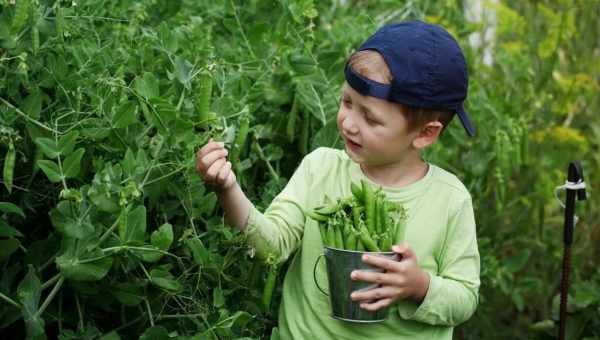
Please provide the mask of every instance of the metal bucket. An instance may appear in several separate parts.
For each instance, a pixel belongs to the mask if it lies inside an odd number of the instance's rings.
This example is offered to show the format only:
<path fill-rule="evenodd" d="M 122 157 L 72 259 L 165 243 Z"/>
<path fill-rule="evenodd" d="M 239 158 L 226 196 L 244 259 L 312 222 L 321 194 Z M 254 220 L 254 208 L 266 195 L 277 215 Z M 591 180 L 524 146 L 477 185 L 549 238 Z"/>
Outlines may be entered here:
<path fill-rule="evenodd" d="M 360 308 L 360 303 L 351 300 L 350 296 L 352 292 L 359 290 L 369 290 L 378 287 L 378 284 L 374 284 L 362 281 L 356 281 L 351 279 L 350 275 L 352 271 L 357 270 L 377 272 L 383 272 L 383 269 L 366 264 L 362 260 L 362 255 L 367 254 L 386 257 L 394 260 L 396 257 L 394 252 L 370 252 L 346 250 L 328 247 L 324 247 L 324 254 L 320 255 L 315 263 L 313 274 L 315 283 L 318 289 L 324 294 L 330 297 L 333 318 L 345 321 L 359 323 L 371 323 L 380 322 L 386 320 L 390 309 L 386 308 L 373 312 Z M 319 285 L 316 278 L 316 272 L 317 266 L 324 255 L 326 259 L 327 275 L 329 283 L 329 290 L 330 294 L 326 293 Z"/>

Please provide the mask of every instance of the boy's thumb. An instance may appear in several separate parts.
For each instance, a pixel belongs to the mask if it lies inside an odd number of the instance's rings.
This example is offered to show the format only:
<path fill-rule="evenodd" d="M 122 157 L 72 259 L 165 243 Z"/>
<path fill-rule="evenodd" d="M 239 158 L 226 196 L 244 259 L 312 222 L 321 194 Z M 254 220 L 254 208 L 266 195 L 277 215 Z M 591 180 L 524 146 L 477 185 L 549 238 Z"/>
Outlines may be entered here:
<path fill-rule="evenodd" d="M 415 255 L 414 251 L 411 249 L 407 243 L 403 243 L 399 245 L 395 245 L 392 247 L 392 251 L 399 255 L 400 260 L 408 258 L 416 256 Z"/>

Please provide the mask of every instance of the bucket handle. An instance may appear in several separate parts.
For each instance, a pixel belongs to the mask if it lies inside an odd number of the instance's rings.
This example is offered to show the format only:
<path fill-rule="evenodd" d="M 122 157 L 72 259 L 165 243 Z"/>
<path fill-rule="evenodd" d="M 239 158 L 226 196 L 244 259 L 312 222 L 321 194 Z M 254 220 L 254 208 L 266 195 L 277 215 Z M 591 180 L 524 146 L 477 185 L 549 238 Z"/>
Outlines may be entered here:
<path fill-rule="evenodd" d="M 313 278 L 314 282 L 317 287 L 324 295 L 329 296 L 329 294 L 324 291 L 317 282 L 316 273 L 317 266 L 324 254 L 320 254 L 315 262 L 314 268 L 313 271 Z"/>

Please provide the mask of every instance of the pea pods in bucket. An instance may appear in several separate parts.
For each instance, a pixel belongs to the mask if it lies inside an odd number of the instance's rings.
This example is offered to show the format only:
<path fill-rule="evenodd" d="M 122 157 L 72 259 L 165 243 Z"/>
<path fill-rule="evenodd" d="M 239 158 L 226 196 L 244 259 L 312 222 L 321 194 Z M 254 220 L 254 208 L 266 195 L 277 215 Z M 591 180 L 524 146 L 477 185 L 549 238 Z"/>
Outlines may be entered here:
<path fill-rule="evenodd" d="M 376 312 L 370 312 L 359 307 L 359 303 L 351 300 L 350 295 L 353 291 L 374 289 L 378 286 L 367 282 L 351 280 L 350 273 L 354 270 L 359 270 L 383 272 L 382 269 L 368 265 L 361 260 L 364 253 L 395 259 L 395 255 L 391 250 L 391 246 L 404 238 L 404 223 L 406 219 L 406 212 L 403 207 L 388 200 L 381 189 L 373 190 L 365 181 L 361 181 L 361 185 L 351 184 L 352 197 L 338 200 L 315 208 L 307 213 L 309 217 L 317 221 L 324 246 L 324 254 L 320 256 L 315 264 L 314 273 L 315 284 L 325 294 L 329 295 L 332 309 L 332 316 L 337 319 L 351 322 L 368 323 L 384 321 L 388 314 L 388 309 L 382 309 Z M 316 274 L 317 266 L 323 255 L 326 259 L 327 275 L 329 283 L 329 294 L 324 291 L 317 281 Z"/>

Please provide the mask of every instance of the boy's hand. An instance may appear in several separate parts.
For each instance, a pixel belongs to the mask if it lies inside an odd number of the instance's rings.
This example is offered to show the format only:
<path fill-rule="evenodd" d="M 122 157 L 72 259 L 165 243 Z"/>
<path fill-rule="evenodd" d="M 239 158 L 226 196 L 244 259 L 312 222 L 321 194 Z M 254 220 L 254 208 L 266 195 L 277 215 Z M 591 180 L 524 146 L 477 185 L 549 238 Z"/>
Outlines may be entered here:
<path fill-rule="evenodd" d="M 423 300 L 429 287 L 429 274 L 424 271 L 418 266 L 416 256 L 414 252 L 407 244 L 395 245 L 391 248 L 400 257 L 399 261 L 392 260 L 377 256 L 367 255 L 363 255 L 363 262 L 384 269 L 385 273 L 378 273 L 356 270 L 351 273 L 351 279 L 374 283 L 378 283 L 380 286 L 371 290 L 361 292 L 357 291 L 351 294 L 352 301 L 361 301 L 360 307 L 370 311 L 375 311 L 389 306 L 398 300 L 406 298 L 411 298 L 420 304 Z"/>
<path fill-rule="evenodd" d="M 224 146 L 224 142 L 216 142 L 211 138 L 208 143 L 199 150 L 196 157 L 196 170 L 207 185 L 212 187 L 218 191 L 224 191 L 233 186 L 236 182 L 236 177 L 234 173 L 231 169 L 232 165 L 226 158 L 228 151 Z"/>

